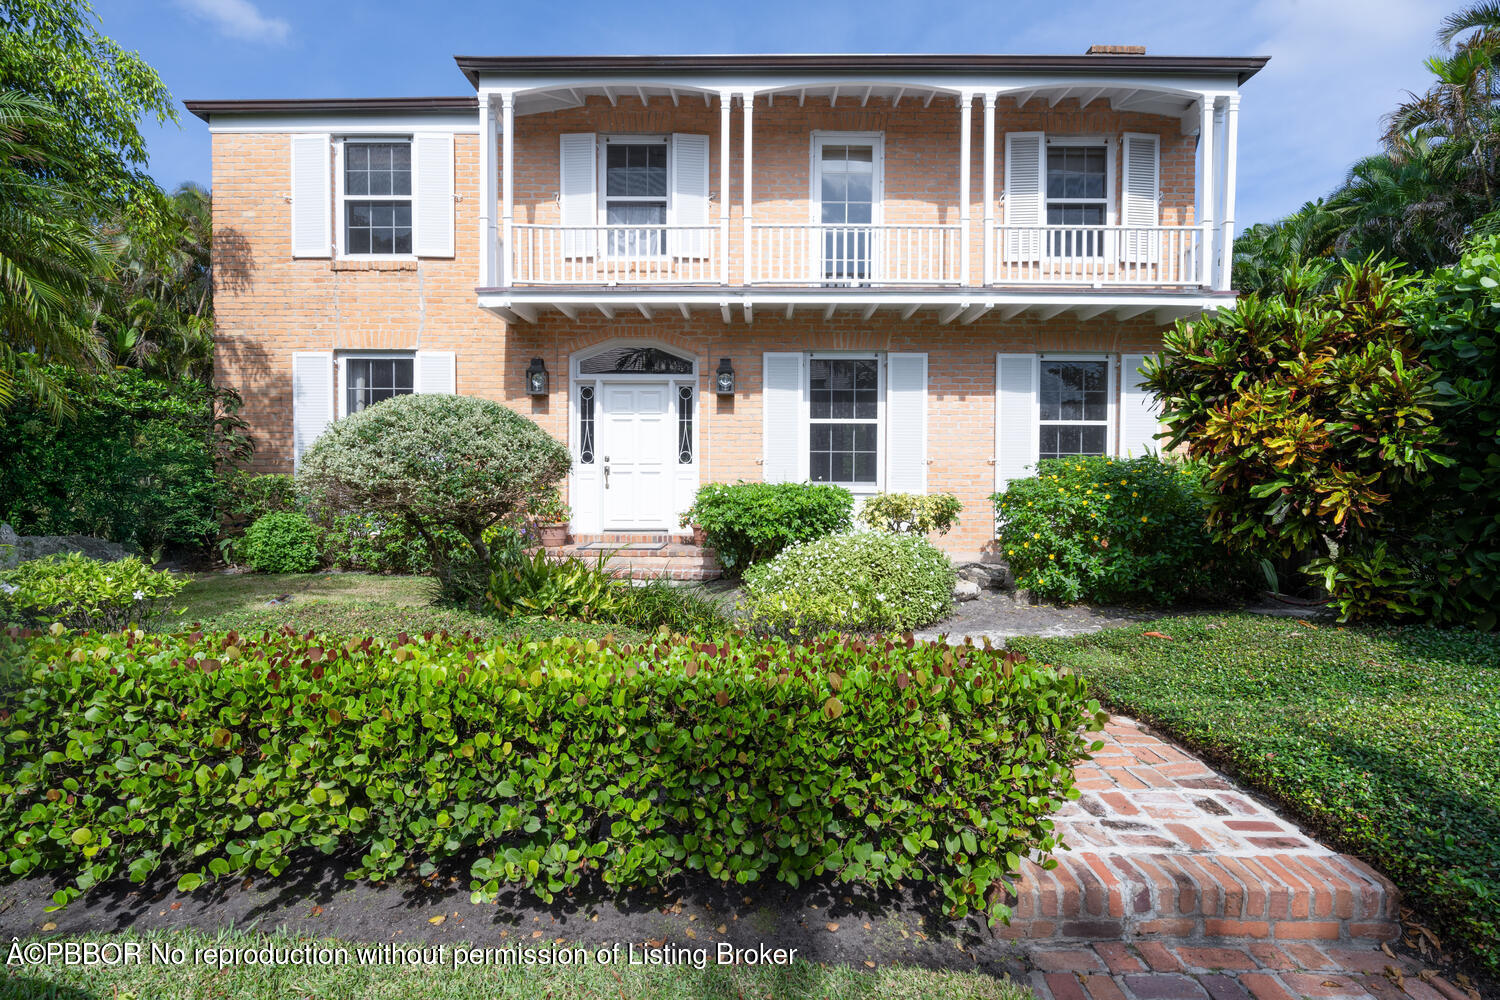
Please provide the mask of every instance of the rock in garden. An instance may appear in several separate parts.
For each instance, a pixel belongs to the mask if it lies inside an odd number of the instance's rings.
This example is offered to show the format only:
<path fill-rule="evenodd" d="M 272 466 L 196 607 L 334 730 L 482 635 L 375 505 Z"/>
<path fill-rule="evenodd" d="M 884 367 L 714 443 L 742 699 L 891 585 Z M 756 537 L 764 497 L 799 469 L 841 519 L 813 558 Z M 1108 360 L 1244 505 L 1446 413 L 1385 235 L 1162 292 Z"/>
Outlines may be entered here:
<path fill-rule="evenodd" d="M 970 580 L 958 580 L 955 585 L 953 591 L 953 596 L 956 601 L 965 602 L 979 598 L 981 589 L 978 584 Z"/>

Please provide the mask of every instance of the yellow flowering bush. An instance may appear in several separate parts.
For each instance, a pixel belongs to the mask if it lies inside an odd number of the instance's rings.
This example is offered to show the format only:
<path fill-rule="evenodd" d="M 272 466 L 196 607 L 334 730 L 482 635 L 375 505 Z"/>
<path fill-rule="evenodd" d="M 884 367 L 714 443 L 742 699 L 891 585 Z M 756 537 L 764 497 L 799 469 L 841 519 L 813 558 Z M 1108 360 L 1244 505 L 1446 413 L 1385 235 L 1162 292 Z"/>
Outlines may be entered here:
<path fill-rule="evenodd" d="M 1041 461 L 1034 477 L 1013 481 L 1005 492 L 994 495 L 999 543 L 1019 586 L 1047 600 L 1170 603 L 1195 595 L 1220 595 L 1241 589 L 1248 578 L 1243 561 L 1212 541 L 1206 531 L 1200 471 L 1196 467 L 1149 456 L 1126 460 L 1092 456 Z"/>

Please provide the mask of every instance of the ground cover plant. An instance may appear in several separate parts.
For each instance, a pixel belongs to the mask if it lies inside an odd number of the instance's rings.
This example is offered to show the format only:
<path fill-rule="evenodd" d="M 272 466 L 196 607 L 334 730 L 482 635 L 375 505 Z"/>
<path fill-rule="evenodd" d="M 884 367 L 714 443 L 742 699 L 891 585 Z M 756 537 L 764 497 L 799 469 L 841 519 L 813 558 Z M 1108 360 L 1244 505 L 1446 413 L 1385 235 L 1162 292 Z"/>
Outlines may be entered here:
<path fill-rule="evenodd" d="M 13 1000 L 57 1000 L 77 996 L 181 1000 L 266 1000 L 271 997 L 381 998 L 387 1000 L 530 1000 L 544 996 L 576 1000 L 742 1000 L 747 997 L 798 998 L 802 1000 L 1032 1000 L 1031 991 L 1013 981 L 984 974 L 892 966 L 871 969 L 799 960 L 789 966 L 709 966 L 700 971 L 688 963 L 653 967 L 593 964 L 564 966 L 480 965 L 426 967 L 365 964 L 276 966 L 236 964 L 221 970 L 213 965 L 56 965 L 45 968 L 8 967 L 0 972 L 0 992 Z M 346 950 L 352 957 L 369 943 L 224 933 L 169 932 L 165 933 L 85 936 L 82 941 L 102 944 L 135 942 L 149 955 L 152 944 L 193 954 L 198 950 L 308 946 Z"/>
<path fill-rule="evenodd" d="M 1144 602 L 1168 605 L 1192 595 L 1226 595 L 1243 588 L 1249 576 L 1248 561 L 1212 538 L 1204 525 L 1208 502 L 1202 488 L 1203 469 L 1150 456 L 1131 459 L 1082 456 L 1039 461 L 1035 476 L 1012 481 L 1004 492 L 993 494 L 1000 546 L 1018 586 L 1050 601 Z"/>
<path fill-rule="evenodd" d="M 149 626 L 157 617 L 170 613 L 172 600 L 187 582 L 181 576 L 165 571 L 156 571 L 134 556 L 114 561 L 95 560 L 75 552 L 29 560 L 8 571 L 0 572 L 0 622 L 26 626 L 59 623 L 71 628 L 112 630 L 126 627 Z"/>
<path fill-rule="evenodd" d="M 10 873 L 59 872 L 71 880 L 53 898 L 61 906 L 112 877 L 144 880 L 165 866 L 183 891 L 246 870 L 281 876 L 301 851 L 319 851 L 348 859 L 351 877 L 376 880 L 444 872 L 462 857 L 476 902 L 492 899 L 505 887 L 525 887 L 545 901 L 589 877 L 619 887 L 649 885 L 688 871 L 742 884 L 765 877 L 796 885 L 813 876 L 886 887 L 903 880 L 929 883 L 946 914 L 1005 916 L 1004 885 L 1022 855 L 1055 847 L 1050 813 L 1074 792 L 1072 770 L 1104 718 L 1077 677 L 1010 655 L 971 647 L 829 639 L 797 645 L 732 636 L 719 644 L 661 639 L 631 645 L 567 639 L 478 642 L 441 635 L 329 642 L 306 634 L 75 634 L 60 630 L 3 639 L 0 839 Z"/>
<path fill-rule="evenodd" d="M 830 629 L 857 632 L 900 631 L 919 628 L 946 616 L 951 609 L 956 572 L 948 557 L 919 534 L 859 530 L 790 545 L 772 560 L 751 567 L 746 573 L 744 606 L 753 629 L 791 636 L 804 636 Z"/>
<path fill-rule="evenodd" d="M 702 529 L 726 571 L 737 576 L 752 564 L 770 559 L 791 543 L 809 541 L 850 528 L 854 498 L 849 491 L 839 486 L 798 483 L 739 483 L 733 484 L 708 484 L 699 490 L 691 507 L 682 517 L 682 526 L 695 525 Z"/>
<path fill-rule="evenodd" d="M 1473 952 L 1492 975 L 1500 969 L 1500 713 L 1500 638 L 1475 632 L 1417 627 L 1330 628 L 1273 618 L 1237 615 L 1170 619 L 1069 639 L 1014 639 L 1011 647 L 1081 672 L 1101 699 L 1113 708 L 1148 721 L 1272 797 L 1339 847 L 1361 856 L 1394 880 L 1409 902 L 1429 917 L 1447 948 L 1456 944 Z"/>

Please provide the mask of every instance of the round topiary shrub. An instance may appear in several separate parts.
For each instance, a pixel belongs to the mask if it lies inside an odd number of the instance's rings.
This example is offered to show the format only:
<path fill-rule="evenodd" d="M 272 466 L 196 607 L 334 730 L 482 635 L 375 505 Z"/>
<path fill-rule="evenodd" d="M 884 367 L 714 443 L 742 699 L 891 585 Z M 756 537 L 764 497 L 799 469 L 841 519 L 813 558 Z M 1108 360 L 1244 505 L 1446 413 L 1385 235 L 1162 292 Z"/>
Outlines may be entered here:
<path fill-rule="evenodd" d="M 395 397 L 335 422 L 302 457 L 297 486 L 311 504 L 329 510 L 398 518 L 423 539 L 447 600 L 477 605 L 488 579 L 489 545 L 485 537 L 487 529 L 523 510 L 566 475 L 571 465 L 567 449 L 533 421 L 491 400 L 445 394 L 415 394 Z M 456 553 L 440 539 L 446 528 L 465 539 L 469 551 Z"/>
<path fill-rule="evenodd" d="M 856 531 L 790 545 L 771 561 L 750 567 L 745 573 L 746 606 L 752 626 L 762 631 L 791 636 L 804 636 L 828 630 L 863 632 L 898 632 L 925 626 L 949 614 L 956 574 L 948 557 L 919 534 Z"/>
<path fill-rule="evenodd" d="M 305 573 L 315 571 L 319 565 L 316 530 L 309 518 L 301 512 L 275 511 L 261 516 L 249 527 L 240 543 L 241 552 L 248 564 L 257 572 L 274 573 Z"/>

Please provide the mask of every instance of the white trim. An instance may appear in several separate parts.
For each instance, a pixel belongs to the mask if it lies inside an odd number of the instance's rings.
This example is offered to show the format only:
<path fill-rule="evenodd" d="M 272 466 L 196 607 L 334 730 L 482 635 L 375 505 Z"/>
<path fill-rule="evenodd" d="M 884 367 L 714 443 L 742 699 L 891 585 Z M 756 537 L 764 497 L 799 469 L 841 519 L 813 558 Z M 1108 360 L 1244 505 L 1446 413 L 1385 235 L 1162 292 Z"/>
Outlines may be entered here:
<path fill-rule="evenodd" d="M 334 258 L 338 260 L 369 261 L 417 261 L 416 248 L 416 155 L 414 134 L 397 135 L 372 133 L 368 135 L 357 135 L 352 137 L 355 144 L 394 143 L 406 142 L 410 148 L 411 194 L 404 196 L 412 211 L 412 234 L 413 252 L 389 254 L 354 254 L 346 252 L 346 236 L 345 150 L 348 137 L 342 134 L 334 134 L 332 143 L 334 234 Z M 399 202 L 403 196 L 354 196 L 354 200 Z"/>
<path fill-rule="evenodd" d="M 298 133 L 330 133 L 358 135 L 411 131 L 433 131 L 460 134 L 477 134 L 480 129 L 474 112 L 451 112 L 433 116 L 388 114 L 351 116 L 336 115 L 280 117 L 269 115 L 250 115 L 208 125 L 209 134 Z"/>

